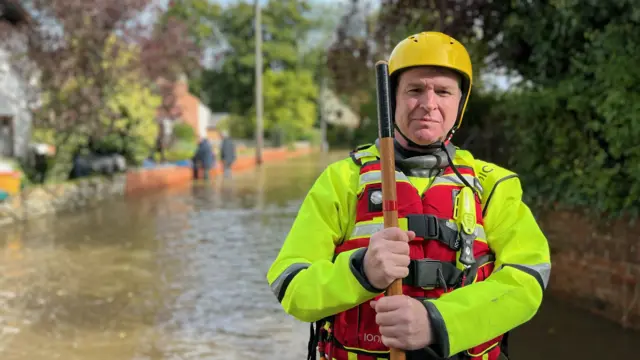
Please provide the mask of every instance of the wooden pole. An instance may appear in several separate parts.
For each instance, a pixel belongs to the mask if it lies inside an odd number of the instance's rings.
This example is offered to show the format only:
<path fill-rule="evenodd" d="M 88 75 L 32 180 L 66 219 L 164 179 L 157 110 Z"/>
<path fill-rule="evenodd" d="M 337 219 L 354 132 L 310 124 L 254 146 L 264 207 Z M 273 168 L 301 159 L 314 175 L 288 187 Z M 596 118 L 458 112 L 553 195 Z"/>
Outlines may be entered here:
<path fill-rule="evenodd" d="M 261 165 L 263 161 L 262 155 L 264 143 L 263 132 L 263 96 L 262 75 L 263 69 L 262 46 L 262 30 L 261 9 L 260 0 L 255 0 L 254 4 L 255 10 L 255 75 L 255 93 L 256 115 L 256 147 L 255 156 L 257 165 Z"/>
<path fill-rule="evenodd" d="M 394 131 L 390 100 L 389 73 L 387 61 L 378 61 L 375 66 L 376 70 L 377 98 L 377 105 L 379 128 L 380 152 L 382 187 L 384 228 L 398 227 L 398 212 L 396 188 L 394 142 Z M 402 288 L 402 279 L 396 279 L 389 287 L 386 292 L 387 295 L 400 295 L 403 293 Z M 390 360 L 405 360 L 406 356 L 404 350 L 390 348 Z"/>
<path fill-rule="evenodd" d="M 321 139 L 321 151 L 324 153 L 328 152 L 327 133 L 327 115 L 325 109 L 326 103 L 324 99 L 327 93 L 327 81 L 323 74 L 323 78 L 321 81 L 319 101 L 320 109 L 320 117 Z"/>

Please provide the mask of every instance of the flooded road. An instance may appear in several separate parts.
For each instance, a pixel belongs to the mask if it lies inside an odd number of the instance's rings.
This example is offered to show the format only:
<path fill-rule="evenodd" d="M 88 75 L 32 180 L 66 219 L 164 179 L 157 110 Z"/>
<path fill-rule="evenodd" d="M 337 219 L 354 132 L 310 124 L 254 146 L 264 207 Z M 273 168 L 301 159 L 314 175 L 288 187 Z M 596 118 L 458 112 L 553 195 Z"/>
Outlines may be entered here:
<path fill-rule="evenodd" d="M 265 275 L 295 216 L 302 199 L 325 164 L 344 155 L 334 154 L 327 157 L 318 155 L 265 166 L 261 169 L 235 175 L 230 183 L 215 179 L 211 185 L 199 184 L 135 199 L 116 200 L 80 213 L 34 220 L 23 227 L 4 227 L 0 237 L 0 360 L 81 359 L 93 360 L 244 359 L 305 359 L 309 327 L 285 315 L 266 284 Z M 512 359 L 634 359 L 638 356 L 631 350 L 631 339 L 640 340 L 640 334 L 625 332 L 607 322 L 548 300 L 535 320 L 515 332 L 511 339 Z"/>

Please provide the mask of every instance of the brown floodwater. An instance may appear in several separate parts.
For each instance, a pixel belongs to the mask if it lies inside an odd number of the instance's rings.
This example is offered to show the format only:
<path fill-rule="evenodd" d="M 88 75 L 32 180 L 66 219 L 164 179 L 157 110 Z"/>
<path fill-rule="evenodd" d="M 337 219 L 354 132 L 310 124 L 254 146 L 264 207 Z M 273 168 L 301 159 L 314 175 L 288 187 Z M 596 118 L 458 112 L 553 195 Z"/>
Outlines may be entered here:
<path fill-rule="evenodd" d="M 291 225 L 303 198 L 316 177 L 328 162 L 346 154 L 333 153 L 325 156 L 315 155 L 264 166 L 235 176 L 230 180 L 214 179 L 210 184 L 199 183 L 150 195 L 109 201 L 96 208 L 72 214 L 39 218 L 22 226 L 2 227 L 0 237 L 0 360 L 81 359 L 95 360 L 244 359 L 305 359 L 309 327 L 284 314 L 266 282 L 265 275 Z M 548 298 L 535 319 L 515 331 L 511 339 L 512 359 L 638 359 L 637 351 L 632 351 L 631 340 L 640 341 L 640 333 L 625 332 L 617 326 Z"/>

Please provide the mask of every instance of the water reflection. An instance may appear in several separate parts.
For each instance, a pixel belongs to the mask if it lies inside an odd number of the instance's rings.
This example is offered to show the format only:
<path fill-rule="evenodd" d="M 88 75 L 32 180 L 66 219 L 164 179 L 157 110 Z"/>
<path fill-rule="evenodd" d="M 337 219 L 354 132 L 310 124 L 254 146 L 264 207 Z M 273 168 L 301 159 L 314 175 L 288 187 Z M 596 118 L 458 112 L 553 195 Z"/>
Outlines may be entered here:
<path fill-rule="evenodd" d="M 271 357 L 282 359 L 305 359 L 308 326 L 283 314 L 265 281 L 265 275 L 291 225 L 301 201 L 318 174 L 328 162 L 345 154 L 333 154 L 327 157 L 319 155 L 270 165 L 225 179 L 217 178 L 161 193 L 128 200 L 114 200 L 101 207 L 56 218 L 41 218 L 21 227 L 3 228 L 0 238 L 0 349 L 1 359 L 96 359 L 260 359 Z M 594 349 L 581 349 L 576 344 L 609 342 L 629 358 L 631 334 L 601 323 L 589 316 L 568 311 L 549 301 L 534 322 L 516 331 L 512 341 L 512 349 L 516 359 L 565 359 L 575 357 L 583 359 L 602 359 Z M 568 324 L 578 324 L 581 332 L 571 330 Z"/>

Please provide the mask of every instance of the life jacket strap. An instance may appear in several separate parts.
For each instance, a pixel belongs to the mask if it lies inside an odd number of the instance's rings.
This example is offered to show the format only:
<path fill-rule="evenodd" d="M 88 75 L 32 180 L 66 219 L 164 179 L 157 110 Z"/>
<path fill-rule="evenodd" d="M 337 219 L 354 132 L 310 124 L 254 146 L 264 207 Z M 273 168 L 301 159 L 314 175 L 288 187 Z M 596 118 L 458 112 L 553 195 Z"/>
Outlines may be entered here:
<path fill-rule="evenodd" d="M 432 259 L 427 259 L 411 260 L 409 266 L 409 275 L 403 279 L 403 285 L 425 288 L 437 288 L 444 287 L 455 288 L 472 282 L 479 267 L 487 263 L 495 261 L 495 255 L 489 254 L 479 257 L 475 265 L 464 271 L 457 268 L 455 264 Z M 463 275 L 466 275 L 466 279 L 465 284 L 462 284 Z"/>

